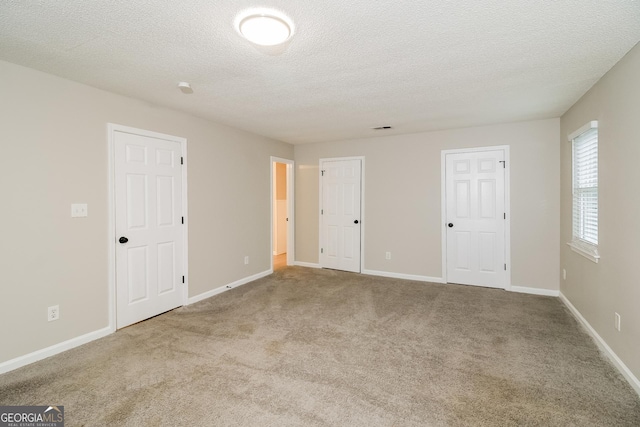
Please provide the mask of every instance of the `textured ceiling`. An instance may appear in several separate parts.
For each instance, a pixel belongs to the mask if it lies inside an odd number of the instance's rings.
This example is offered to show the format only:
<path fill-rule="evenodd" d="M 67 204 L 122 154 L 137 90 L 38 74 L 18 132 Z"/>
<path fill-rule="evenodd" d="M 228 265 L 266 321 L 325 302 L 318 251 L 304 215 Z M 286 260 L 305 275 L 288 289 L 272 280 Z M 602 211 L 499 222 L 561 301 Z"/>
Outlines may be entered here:
<path fill-rule="evenodd" d="M 465 1 L 289 0 L 264 0 L 258 3 L 247 0 L 110 0 L 22 1 L 0 0 L 0 59 L 38 69 L 106 90 L 130 96 L 291 143 L 303 143 L 422 131 L 560 116 L 609 69 L 640 40 L 640 0 L 469 0 Z M 255 47 L 238 35 L 233 23 L 239 13 L 254 6 L 275 8 L 289 16 L 295 24 L 295 34 L 285 46 L 268 49 Z M 184 96 L 175 85 L 180 81 L 190 81 L 195 93 Z M 390 124 L 394 130 L 376 132 L 370 128 Z"/>

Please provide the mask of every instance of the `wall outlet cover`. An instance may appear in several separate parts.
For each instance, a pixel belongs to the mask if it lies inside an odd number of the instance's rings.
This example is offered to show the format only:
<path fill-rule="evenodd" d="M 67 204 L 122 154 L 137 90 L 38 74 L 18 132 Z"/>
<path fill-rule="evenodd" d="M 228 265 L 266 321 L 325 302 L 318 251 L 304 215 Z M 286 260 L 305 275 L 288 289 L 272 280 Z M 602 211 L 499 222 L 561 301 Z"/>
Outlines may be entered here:
<path fill-rule="evenodd" d="M 89 205 L 80 203 L 81 204 L 72 204 L 71 207 L 71 217 L 87 217 L 88 215 L 88 206 Z"/>
<path fill-rule="evenodd" d="M 48 321 L 54 321 L 59 319 L 60 311 L 59 312 L 59 307 L 60 306 L 57 305 L 48 307 Z"/>

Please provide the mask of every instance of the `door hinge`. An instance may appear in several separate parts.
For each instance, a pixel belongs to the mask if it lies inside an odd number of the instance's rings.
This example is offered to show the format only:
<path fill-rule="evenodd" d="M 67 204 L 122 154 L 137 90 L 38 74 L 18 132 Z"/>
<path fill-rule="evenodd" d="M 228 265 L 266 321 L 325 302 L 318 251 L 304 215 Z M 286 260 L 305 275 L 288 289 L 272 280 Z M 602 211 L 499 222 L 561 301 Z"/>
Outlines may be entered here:
<path fill-rule="evenodd" d="M 505 272 L 507 269 L 507 265 L 505 262 L 504 267 Z"/>
<path fill-rule="evenodd" d="M 321 253 L 323 253 L 323 248 L 321 248 Z"/>
<path fill-rule="evenodd" d="M 184 217 L 182 217 L 182 224 L 184 224 Z"/>
<path fill-rule="evenodd" d="M 500 161 L 498 162 L 503 163 L 503 168 L 506 168 L 506 161 Z"/>
<path fill-rule="evenodd" d="M 185 276 L 182 276 L 182 282 L 184 285 L 185 281 Z"/>
<path fill-rule="evenodd" d="M 324 176 L 325 170 L 322 170 L 321 173 L 322 176 Z"/>
<path fill-rule="evenodd" d="M 323 215 L 323 209 L 321 209 L 321 215 Z"/>
<path fill-rule="evenodd" d="M 184 163 L 184 160 L 182 156 L 181 158 L 181 165 L 185 164 Z"/>
<path fill-rule="evenodd" d="M 504 213 L 504 219 L 506 219 L 506 213 Z"/>

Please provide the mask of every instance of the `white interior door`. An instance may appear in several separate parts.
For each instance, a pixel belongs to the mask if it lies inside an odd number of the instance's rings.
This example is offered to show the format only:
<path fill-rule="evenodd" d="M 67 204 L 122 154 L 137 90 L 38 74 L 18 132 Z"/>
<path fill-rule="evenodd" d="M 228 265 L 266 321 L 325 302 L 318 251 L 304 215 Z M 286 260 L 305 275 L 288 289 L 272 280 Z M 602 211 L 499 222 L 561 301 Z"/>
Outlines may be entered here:
<path fill-rule="evenodd" d="M 117 327 L 121 328 L 164 312 L 184 304 L 183 284 L 183 237 L 181 147 L 180 142 L 119 131 L 114 131 L 116 266 L 116 281 Z"/>
<path fill-rule="evenodd" d="M 321 165 L 322 195 L 321 218 L 321 238 L 320 263 L 321 267 L 354 272 L 360 272 L 361 247 L 360 243 L 361 231 L 361 159 L 347 160 L 323 161 Z"/>
<path fill-rule="evenodd" d="M 501 288 L 506 287 L 505 226 L 505 184 L 504 151 L 495 150 L 452 154 L 447 154 L 445 164 L 446 218 L 446 249 L 447 282 Z"/>
<path fill-rule="evenodd" d="M 286 208 L 287 212 L 286 217 L 287 235 L 286 239 L 287 249 L 286 247 L 287 255 L 287 265 L 293 265 L 295 259 L 294 232 L 295 228 L 294 215 L 294 193 L 294 161 L 285 161 L 286 167 L 287 197 L 287 206 Z"/>

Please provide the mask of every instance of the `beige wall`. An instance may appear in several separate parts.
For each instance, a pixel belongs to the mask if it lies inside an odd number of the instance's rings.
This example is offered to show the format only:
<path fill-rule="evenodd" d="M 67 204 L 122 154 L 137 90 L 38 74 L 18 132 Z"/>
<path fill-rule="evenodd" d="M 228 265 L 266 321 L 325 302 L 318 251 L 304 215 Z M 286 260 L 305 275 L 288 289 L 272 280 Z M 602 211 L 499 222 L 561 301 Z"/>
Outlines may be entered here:
<path fill-rule="evenodd" d="M 637 45 L 561 118 L 561 233 L 560 237 L 561 253 L 561 267 L 567 270 L 567 279 L 561 283 L 561 291 L 631 370 L 636 378 L 640 378 L 640 276 L 638 268 L 640 257 L 640 193 L 632 186 L 640 182 L 640 45 Z M 599 120 L 599 242 L 600 262 L 596 264 L 574 252 L 565 244 L 571 240 L 572 228 L 571 224 L 572 208 L 571 146 L 566 136 L 591 120 Z M 621 333 L 614 330 L 614 311 L 621 315 Z"/>
<path fill-rule="evenodd" d="M 0 62 L 0 139 L 2 143 L 2 165 L 0 179 L 2 237 L 0 249 L 1 270 L 0 301 L 0 362 L 5 361 L 108 326 L 108 218 L 107 123 L 110 122 L 188 138 L 189 252 L 189 295 L 193 296 L 270 268 L 270 156 L 292 158 L 292 146 L 136 100 L 113 94 L 12 64 Z M 88 202 L 88 218 L 70 219 L 70 205 L 75 202 Z M 60 321 L 47 322 L 47 306 L 60 304 Z M 251 262 L 246 267 L 242 259 L 249 254 Z"/>
<path fill-rule="evenodd" d="M 365 212 L 363 221 L 365 236 L 365 269 L 442 278 L 441 237 L 441 150 L 509 144 L 511 157 L 511 199 L 512 285 L 557 290 L 559 285 L 559 246 L 557 239 L 559 232 L 559 119 L 545 120 L 434 132 L 295 146 L 296 178 L 296 261 L 318 263 L 319 200 L 318 163 L 320 158 L 351 156 L 365 156 Z M 385 260 L 385 251 L 392 251 L 392 260 Z"/>

